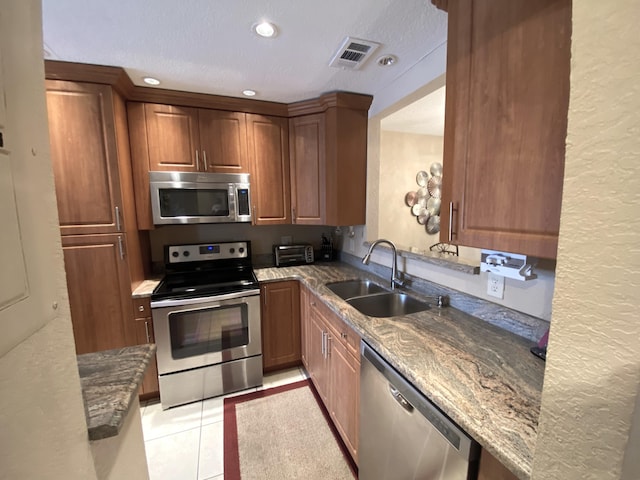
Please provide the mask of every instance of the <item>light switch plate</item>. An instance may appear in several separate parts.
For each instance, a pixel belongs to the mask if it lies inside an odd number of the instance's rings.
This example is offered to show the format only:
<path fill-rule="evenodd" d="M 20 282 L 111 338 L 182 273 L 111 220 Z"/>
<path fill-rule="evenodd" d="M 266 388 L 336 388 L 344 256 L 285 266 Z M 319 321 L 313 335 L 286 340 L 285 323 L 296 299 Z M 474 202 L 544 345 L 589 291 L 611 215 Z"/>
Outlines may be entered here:
<path fill-rule="evenodd" d="M 505 277 L 490 272 L 488 273 L 487 294 L 500 299 L 504 299 L 504 291 Z"/>

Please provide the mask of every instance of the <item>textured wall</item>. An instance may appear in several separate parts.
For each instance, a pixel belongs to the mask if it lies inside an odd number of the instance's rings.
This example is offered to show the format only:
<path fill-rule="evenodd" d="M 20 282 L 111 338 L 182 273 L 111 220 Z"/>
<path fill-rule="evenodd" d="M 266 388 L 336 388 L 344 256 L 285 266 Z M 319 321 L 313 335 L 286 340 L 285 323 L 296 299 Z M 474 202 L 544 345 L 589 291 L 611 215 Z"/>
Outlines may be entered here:
<path fill-rule="evenodd" d="M 11 162 L 26 269 L 29 282 L 29 297 L 0 312 L 2 334 L 11 339 L 10 350 L 0 352 L 0 479 L 67 479 L 90 480 L 96 478 L 89 445 L 67 297 L 51 166 L 48 151 L 41 24 L 41 8 L 39 0 L 20 1 L 0 0 L 0 29 L 5 97 L 0 97 L 7 106 L 7 126 L 5 140 L 11 152 Z"/>
<path fill-rule="evenodd" d="M 379 207 L 379 236 L 394 241 L 398 246 L 415 247 L 425 250 L 431 245 L 439 241 L 439 234 L 427 234 L 425 225 L 418 224 L 410 209 L 404 202 L 405 194 L 410 191 L 416 191 L 419 187 L 416 182 L 416 175 L 421 169 L 428 172 L 432 163 L 443 163 L 443 137 L 387 131 L 382 131 L 380 142 L 380 176 L 383 180 L 380 184 L 378 201 Z"/>
<path fill-rule="evenodd" d="M 614 2 L 587 1 L 573 3 L 571 92 L 561 226 L 552 322 L 533 479 L 639 479 L 638 461 L 623 464 L 640 380 L 640 239 L 640 165 L 638 161 L 640 150 L 640 92 L 638 54 L 640 47 L 637 22 L 640 12 L 640 1 L 622 0 Z"/>

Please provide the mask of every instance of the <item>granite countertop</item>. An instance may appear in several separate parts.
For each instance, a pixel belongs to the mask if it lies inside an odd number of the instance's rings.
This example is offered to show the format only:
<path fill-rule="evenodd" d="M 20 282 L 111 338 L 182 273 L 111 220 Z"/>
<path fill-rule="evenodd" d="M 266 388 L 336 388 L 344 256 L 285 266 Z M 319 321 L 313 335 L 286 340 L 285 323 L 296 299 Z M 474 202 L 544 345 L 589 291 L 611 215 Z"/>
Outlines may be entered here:
<path fill-rule="evenodd" d="M 344 263 L 336 262 L 295 267 L 253 269 L 259 281 L 299 280 L 317 294 L 326 304 L 405 377 L 480 444 L 520 479 L 529 479 L 535 446 L 545 363 L 530 353 L 531 341 L 492 324 L 492 318 L 481 319 L 452 307 L 436 308 L 402 317 L 376 318 L 363 315 L 325 287 L 326 283 L 351 279 L 368 279 L 385 286 L 386 280 Z M 149 295 L 159 280 L 149 280 L 137 293 L 141 296 Z M 422 298 L 419 293 L 408 291 L 413 297 Z"/>
<path fill-rule="evenodd" d="M 300 280 L 319 296 L 330 308 L 359 333 L 361 337 L 484 448 L 521 479 L 529 479 L 535 447 L 545 364 L 529 352 L 531 341 L 451 307 L 437 308 L 401 317 L 375 318 L 363 315 L 325 287 L 325 283 L 358 278 L 368 278 L 380 284 L 380 278 L 344 263 L 294 267 L 255 269 L 256 275 L 260 282 L 294 279 Z M 419 294 L 407 292 L 419 299 Z"/>
<path fill-rule="evenodd" d="M 148 365 L 157 349 L 154 344 L 141 345 L 93 353 L 78 355 L 77 360 L 87 417 L 89 440 L 98 440 L 118 435 L 131 406 L 134 401 Z"/>

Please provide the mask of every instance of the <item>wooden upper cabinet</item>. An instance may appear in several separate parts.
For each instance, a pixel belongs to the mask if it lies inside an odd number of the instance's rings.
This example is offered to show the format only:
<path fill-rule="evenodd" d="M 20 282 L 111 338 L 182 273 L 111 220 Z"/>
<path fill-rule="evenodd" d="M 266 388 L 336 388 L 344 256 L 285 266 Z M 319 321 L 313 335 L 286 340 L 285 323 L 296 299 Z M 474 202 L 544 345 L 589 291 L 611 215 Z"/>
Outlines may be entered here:
<path fill-rule="evenodd" d="M 556 256 L 562 192 L 569 92 L 571 19 L 571 0 L 459 0 L 448 4 L 447 82 L 444 150 L 443 197 L 440 240 L 457 244 L 551 258 Z"/>
<path fill-rule="evenodd" d="M 122 218 L 123 210 L 114 117 L 113 95 L 110 87 L 104 85 L 48 80 L 46 86 L 51 156 L 54 174 L 60 226 L 62 235 L 101 233 L 113 233 L 123 230 Z"/>
<path fill-rule="evenodd" d="M 289 120 L 291 175 L 291 189 L 292 223 L 301 224 L 320 225 L 324 224 L 326 216 L 325 190 L 326 174 L 325 133 L 325 114 L 315 114 L 291 119 Z"/>
<path fill-rule="evenodd" d="M 251 162 L 251 199 L 253 206 L 253 217 L 255 225 L 287 224 L 291 222 L 290 183 L 290 171 L 288 145 L 288 124 L 285 118 L 251 114 L 247 114 L 247 122 L 249 154 Z"/>
<path fill-rule="evenodd" d="M 148 155 L 148 170 L 153 171 L 177 171 L 194 172 L 200 170 L 200 166 L 197 160 L 199 144 L 198 129 L 198 109 L 158 104 L 144 104 L 144 119 L 146 130 L 146 140 Z"/>
<path fill-rule="evenodd" d="M 208 172 L 225 173 L 249 173 L 249 163 L 247 155 L 247 137 L 245 113 L 201 109 L 198 111 L 201 160 L 203 169 Z"/>
<path fill-rule="evenodd" d="M 169 171 L 227 173 L 250 173 L 250 158 L 247 153 L 248 146 L 246 113 L 148 103 L 130 102 L 127 105 L 134 181 L 136 196 L 136 208 L 139 229 L 150 230 L 154 228 L 151 210 L 149 184 L 149 171 Z"/>
<path fill-rule="evenodd" d="M 368 110 L 372 97 L 345 93 L 326 94 L 318 100 L 323 104 L 322 113 L 300 114 L 296 112 L 305 112 L 304 103 L 297 104 L 293 110 L 296 114 L 290 120 L 291 181 L 293 223 L 343 226 L 348 225 L 358 225 L 366 223 L 366 187 Z"/>

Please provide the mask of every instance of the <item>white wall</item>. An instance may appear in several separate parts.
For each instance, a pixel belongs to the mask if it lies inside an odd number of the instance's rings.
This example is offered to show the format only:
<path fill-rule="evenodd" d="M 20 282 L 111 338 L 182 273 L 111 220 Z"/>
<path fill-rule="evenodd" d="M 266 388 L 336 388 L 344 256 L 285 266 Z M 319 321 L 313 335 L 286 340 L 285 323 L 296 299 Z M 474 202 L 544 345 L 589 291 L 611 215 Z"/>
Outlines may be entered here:
<path fill-rule="evenodd" d="M 640 91 L 638 54 L 640 45 L 637 23 L 640 7 L 638 0 L 622 0 L 614 2 L 586 1 L 573 3 L 572 68 L 566 161 L 556 283 L 551 330 L 533 475 L 533 479 L 639 479 L 638 451 L 629 451 L 626 463 L 624 457 L 627 446 L 638 446 L 638 410 L 634 413 L 640 382 L 640 189 Z M 629 440 L 630 430 L 637 436 Z"/>
<path fill-rule="evenodd" d="M 1 189 L 15 188 L 18 221 L 22 245 L 13 249 L 12 255 L 21 255 L 20 248 L 24 253 L 24 264 L 27 281 L 24 298 L 0 311 L 0 322 L 3 338 L 0 353 L 0 478 L 9 480 L 64 479 L 92 480 L 96 477 L 88 439 L 86 420 L 76 360 L 60 241 L 49 148 L 44 90 L 44 71 L 42 57 L 41 8 L 39 0 L 0 0 L 0 43 L 5 94 L 0 101 L 6 101 L 7 124 L 4 133 L 6 148 L 10 151 L 11 175 L 5 173 L 1 179 Z"/>

